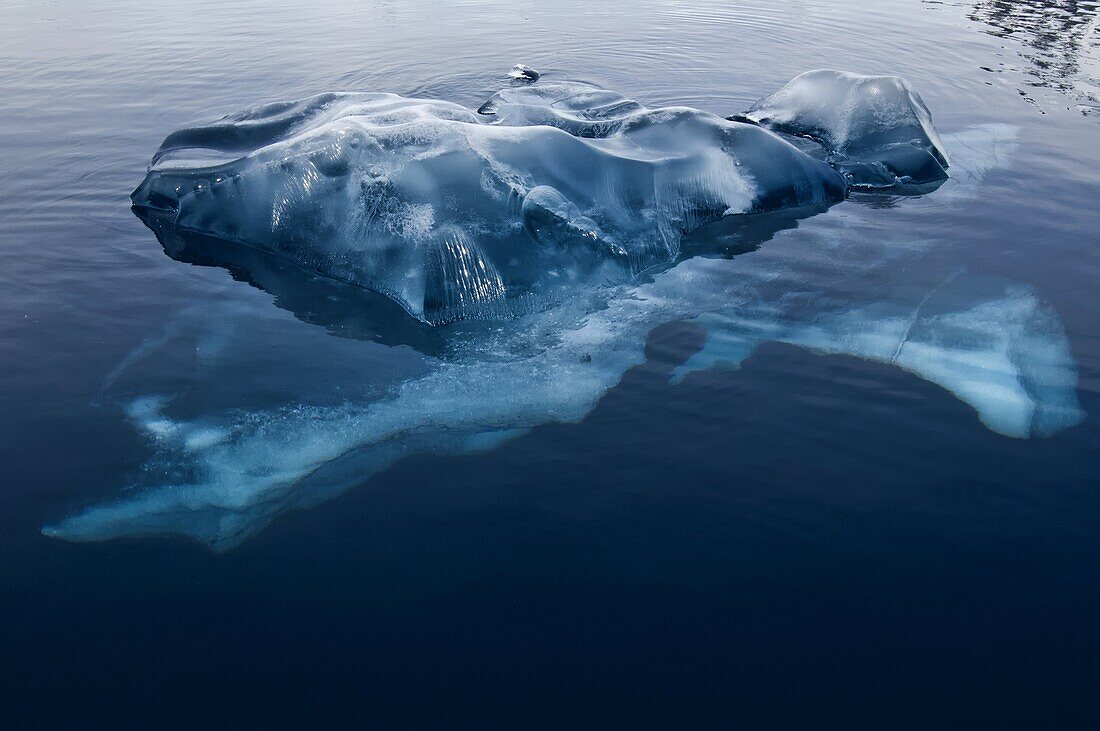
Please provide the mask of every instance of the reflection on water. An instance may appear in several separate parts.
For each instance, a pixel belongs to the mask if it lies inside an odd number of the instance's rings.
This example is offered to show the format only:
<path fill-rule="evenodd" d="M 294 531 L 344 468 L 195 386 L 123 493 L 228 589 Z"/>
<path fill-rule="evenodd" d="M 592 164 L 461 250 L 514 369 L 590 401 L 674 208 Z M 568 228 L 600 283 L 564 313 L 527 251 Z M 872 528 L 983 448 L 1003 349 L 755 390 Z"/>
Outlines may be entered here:
<path fill-rule="evenodd" d="M 1026 45 L 1020 55 L 1030 63 L 1026 71 L 1035 86 L 1054 89 L 1073 98 L 1079 111 L 1088 115 L 1100 112 L 1100 52 L 1097 45 L 1100 3 L 1080 0 L 985 0 L 977 2 L 969 18 L 992 26 L 986 31 L 999 38 L 1011 38 Z M 1031 102 L 1036 103 L 1022 89 L 1021 94 Z"/>

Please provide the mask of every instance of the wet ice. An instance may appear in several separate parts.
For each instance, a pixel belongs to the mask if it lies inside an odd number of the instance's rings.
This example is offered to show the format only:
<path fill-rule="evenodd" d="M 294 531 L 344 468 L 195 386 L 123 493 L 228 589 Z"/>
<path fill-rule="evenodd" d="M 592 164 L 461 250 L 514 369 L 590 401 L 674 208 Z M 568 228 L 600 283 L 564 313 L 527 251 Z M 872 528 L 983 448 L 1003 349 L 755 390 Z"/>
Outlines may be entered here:
<path fill-rule="evenodd" d="M 417 319 L 435 324 L 474 317 L 506 317 L 535 299 L 550 300 L 575 283 L 619 283 L 651 267 L 676 260 L 683 235 L 724 216 L 840 201 L 847 185 L 836 171 L 767 130 L 684 107 L 651 110 L 611 92 L 576 82 L 556 82 L 504 89 L 475 112 L 454 103 L 384 94 L 328 94 L 297 102 L 256 107 L 206 127 L 182 130 L 168 137 L 156 155 L 148 175 L 131 197 L 136 207 L 170 216 L 175 227 L 281 255 L 306 269 L 387 295 Z"/>

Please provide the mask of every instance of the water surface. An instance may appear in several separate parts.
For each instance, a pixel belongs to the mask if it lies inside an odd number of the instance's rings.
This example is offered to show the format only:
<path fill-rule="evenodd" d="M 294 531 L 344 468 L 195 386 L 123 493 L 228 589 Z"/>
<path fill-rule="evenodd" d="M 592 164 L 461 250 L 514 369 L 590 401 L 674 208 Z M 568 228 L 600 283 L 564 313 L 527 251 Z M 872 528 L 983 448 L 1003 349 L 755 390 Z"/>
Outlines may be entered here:
<path fill-rule="evenodd" d="M 5 713 L 19 726 L 135 727 L 419 722 L 462 726 L 507 719 L 515 725 L 731 719 L 996 726 L 1085 721 L 1097 686 L 1098 543 L 1100 315 L 1098 6 L 1089 2 L 677 3 L 88 3 L 5 3 L 0 38 L 0 247 L 0 577 Z M 283 513 L 227 552 L 181 537 L 75 544 L 45 538 L 39 529 L 90 506 L 126 500 L 146 486 L 188 478 L 133 421 L 134 405 L 161 396 L 171 418 L 189 423 L 369 403 L 452 354 L 453 335 L 413 326 L 369 296 L 254 261 L 229 271 L 175 261 L 129 208 L 128 196 L 166 133 L 255 104 L 334 90 L 377 90 L 436 97 L 477 107 L 520 61 L 552 78 L 584 79 L 654 106 L 684 104 L 725 115 L 741 111 L 800 72 L 820 66 L 905 76 L 921 93 L 947 139 L 984 124 L 1013 128 L 1011 144 L 972 188 L 917 196 L 862 196 L 685 262 L 734 281 L 802 288 L 807 312 L 843 302 L 902 307 L 934 290 L 993 300 L 1020 286 L 1058 318 L 1075 365 L 1082 422 L 1046 437 L 1012 438 L 989 428 L 972 407 L 929 379 L 887 364 L 769 341 L 739 365 L 687 371 L 706 339 L 706 323 L 678 316 L 645 320 L 636 362 L 578 423 L 537 419 L 528 433 L 478 453 L 414 454 L 362 479 L 340 473 L 341 496 Z M 287 417 L 274 448 L 293 443 L 303 422 Z"/>

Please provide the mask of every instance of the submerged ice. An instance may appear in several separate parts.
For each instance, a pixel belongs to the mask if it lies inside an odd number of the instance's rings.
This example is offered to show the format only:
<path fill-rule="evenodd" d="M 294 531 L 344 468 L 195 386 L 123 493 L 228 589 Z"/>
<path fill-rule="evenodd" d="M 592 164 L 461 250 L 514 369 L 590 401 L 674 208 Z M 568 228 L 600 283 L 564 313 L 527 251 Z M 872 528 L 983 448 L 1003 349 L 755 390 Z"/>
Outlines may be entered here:
<path fill-rule="evenodd" d="M 944 387 L 973 407 L 986 426 L 1009 436 L 1047 435 L 1080 420 L 1075 392 L 1075 370 L 1058 319 L 1025 287 L 1000 282 L 977 298 L 963 286 L 908 309 L 901 307 L 841 309 L 803 318 L 779 301 L 759 302 L 760 281 L 731 281 L 725 259 L 696 258 L 607 300 L 606 307 L 588 315 L 573 307 L 521 318 L 506 337 L 489 341 L 489 354 L 440 361 L 433 373 L 399 384 L 388 397 L 371 403 L 328 406 L 295 405 L 247 415 L 224 413 L 220 422 L 178 420 L 166 415 L 164 399 L 139 399 L 127 409 L 132 420 L 156 443 L 159 459 L 194 477 L 185 482 L 153 485 L 107 504 L 96 506 L 44 529 L 47 535 L 78 541 L 137 535 L 183 534 L 221 550 L 236 546 L 287 509 L 309 507 L 357 485 L 404 457 L 419 454 L 462 454 L 489 450 L 543 423 L 580 421 L 628 369 L 643 362 L 646 334 L 659 323 L 692 317 L 707 330 L 707 345 L 672 375 L 675 382 L 694 370 L 743 361 L 761 341 L 789 342 L 818 352 L 847 354 L 900 366 Z M 506 349 L 546 338 L 553 344 L 531 353 L 509 355 Z"/>
<path fill-rule="evenodd" d="M 672 373 L 673 384 L 697 370 L 741 363 L 762 342 L 778 342 L 895 365 L 950 391 L 997 433 L 1018 438 L 1049 435 L 1080 421 L 1075 368 L 1058 316 L 1027 286 L 952 269 L 916 278 L 910 265 L 931 244 L 859 222 L 864 206 L 798 231 L 799 223 L 845 195 L 849 184 L 923 181 L 919 150 L 943 173 L 950 150 L 953 176 L 934 195 L 947 206 L 974 198 L 985 172 L 1008 161 L 1016 130 L 990 124 L 937 138 L 921 101 L 902 81 L 873 82 L 843 75 L 809 79 L 844 102 L 843 115 L 821 118 L 797 83 L 750 109 L 748 122 L 729 122 L 685 108 L 654 110 L 586 84 L 540 83 L 507 87 L 474 112 L 455 105 L 383 95 L 333 95 L 255 110 L 169 137 L 134 199 L 169 255 L 184 261 L 222 266 L 273 295 L 276 303 L 306 320 L 346 323 L 351 300 L 324 292 L 310 302 L 311 271 L 380 292 L 423 321 L 493 318 L 489 327 L 421 326 L 449 343 L 441 351 L 388 315 L 362 336 L 387 345 L 410 345 L 423 355 L 423 369 L 395 381 L 382 396 L 333 404 L 292 398 L 284 405 L 181 416 L 168 393 L 128 399 L 125 412 L 155 447 L 148 481 L 113 502 L 94 506 L 43 529 L 50 536 L 79 541 L 147 534 L 182 534 L 223 550 L 238 544 L 286 510 L 327 500 L 408 455 L 488 451 L 542 423 L 580 421 L 628 369 L 644 361 L 646 335 L 659 324 L 688 319 L 706 331 L 705 345 Z M 107 377 L 109 387 L 172 335 L 173 327 L 136 350 Z M 231 349 L 233 335 L 217 335 L 218 354 Z M 860 106 L 867 95 L 886 100 L 872 109 Z M 216 357 L 203 365 L 218 378 Z"/>
<path fill-rule="evenodd" d="M 541 75 L 537 70 L 525 64 L 520 63 L 513 66 L 508 75 L 511 79 L 522 82 L 533 82 L 538 80 Z"/>

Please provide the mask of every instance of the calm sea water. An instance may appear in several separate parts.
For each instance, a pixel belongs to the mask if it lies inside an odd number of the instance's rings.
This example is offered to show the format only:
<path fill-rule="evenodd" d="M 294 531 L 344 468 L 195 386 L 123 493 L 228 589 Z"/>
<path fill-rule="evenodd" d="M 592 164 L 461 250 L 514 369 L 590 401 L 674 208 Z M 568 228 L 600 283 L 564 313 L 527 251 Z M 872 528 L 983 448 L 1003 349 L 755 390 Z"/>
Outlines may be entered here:
<path fill-rule="evenodd" d="M 64 0 L 0 4 L 0 597 L 0 722 L 4 727 L 539 726 L 674 725 L 1075 726 L 1096 721 L 1100 679 L 1100 297 L 1100 10 L 1095 2 L 672 2 L 134 2 Z M 860 197 L 806 221 L 723 265 L 758 271 L 781 263 L 815 271 L 823 239 L 906 253 L 865 268 L 861 259 L 829 260 L 829 293 L 873 303 L 964 271 L 963 283 L 996 280 L 1025 285 L 1056 313 L 1069 339 L 1085 421 L 1047 438 L 1012 439 L 985 428 L 974 410 L 942 388 L 889 365 L 767 343 L 738 369 L 706 369 L 672 386 L 668 375 L 702 346 L 699 326 L 671 320 L 652 329 L 644 363 L 629 370 L 580 423 L 546 423 L 490 452 L 408 458 L 323 504 L 284 513 L 240 546 L 220 552 L 178 536 L 70 544 L 42 536 L 41 528 L 88 506 L 129 496 L 165 466 L 125 412 L 137 397 L 170 393 L 175 418 L 364 400 L 431 365 L 445 336 L 390 319 L 383 331 L 357 308 L 354 296 L 269 273 L 266 280 L 171 260 L 129 207 L 128 196 L 166 133 L 251 105 L 332 90 L 385 90 L 476 105 L 504 83 L 503 73 L 515 62 L 616 90 L 650 105 L 685 104 L 724 114 L 737 112 L 805 70 L 822 67 L 903 75 L 920 91 L 945 135 L 990 122 L 1018 127 L 1015 148 L 970 197 Z"/>

